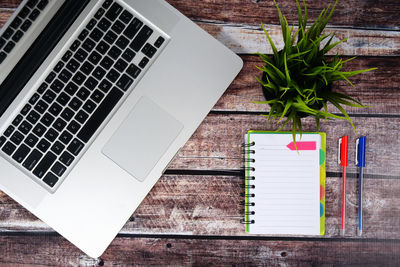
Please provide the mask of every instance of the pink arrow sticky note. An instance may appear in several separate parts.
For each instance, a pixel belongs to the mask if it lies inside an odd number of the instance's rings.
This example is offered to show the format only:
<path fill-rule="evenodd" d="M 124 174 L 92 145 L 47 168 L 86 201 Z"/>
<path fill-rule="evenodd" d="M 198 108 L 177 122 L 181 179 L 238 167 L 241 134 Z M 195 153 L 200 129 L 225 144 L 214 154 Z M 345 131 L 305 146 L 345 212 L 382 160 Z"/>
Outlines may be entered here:
<path fill-rule="evenodd" d="M 311 151 L 312 150 L 316 150 L 316 143 L 315 141 L 311 141 L 309 142 L 296 142 L 298 150 L 307 150 Z M 293 151 L 294 150 L 296 150 L 296 148 L 293 141 L 291 143 L 287 145 L 287 149 L 288 148 Z"/>

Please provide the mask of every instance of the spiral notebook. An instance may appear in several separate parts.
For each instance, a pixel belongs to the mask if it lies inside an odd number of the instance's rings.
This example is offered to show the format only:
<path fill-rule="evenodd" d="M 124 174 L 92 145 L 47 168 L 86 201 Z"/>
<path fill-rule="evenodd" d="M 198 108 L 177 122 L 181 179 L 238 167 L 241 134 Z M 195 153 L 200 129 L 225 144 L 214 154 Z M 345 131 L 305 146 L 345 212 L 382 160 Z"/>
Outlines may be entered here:
<path fill-rule="evenodd" d="M 293 235 L 324 235 L 325 229 L 325 175 L 326 133 L 304 133 L 296 136 L 297 150 L 291 133 L 283 133 L 256 131 L 249 131 L 245 136 L 246 180 L 245 191 L 245 216 L 243 220 L 246 232 L 252 234 Z"/>

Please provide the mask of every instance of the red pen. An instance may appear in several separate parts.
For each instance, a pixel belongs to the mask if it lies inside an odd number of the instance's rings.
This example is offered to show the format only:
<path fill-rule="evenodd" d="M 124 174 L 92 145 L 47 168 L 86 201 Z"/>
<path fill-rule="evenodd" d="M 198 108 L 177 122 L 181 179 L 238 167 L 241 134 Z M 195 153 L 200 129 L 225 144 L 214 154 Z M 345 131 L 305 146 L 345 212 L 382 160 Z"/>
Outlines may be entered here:
<path fill-rule="evenodd" d="M 348 136 L 345 136 L 339 139 L 338 156 L 338 163 L 342 166 L 343 170 L 342 191 L 342 214 L 341 229 L 340 231 L 341 235 L 345 235 L 345 227 L 346 207 L 346 168 L 348 165 Z"/>

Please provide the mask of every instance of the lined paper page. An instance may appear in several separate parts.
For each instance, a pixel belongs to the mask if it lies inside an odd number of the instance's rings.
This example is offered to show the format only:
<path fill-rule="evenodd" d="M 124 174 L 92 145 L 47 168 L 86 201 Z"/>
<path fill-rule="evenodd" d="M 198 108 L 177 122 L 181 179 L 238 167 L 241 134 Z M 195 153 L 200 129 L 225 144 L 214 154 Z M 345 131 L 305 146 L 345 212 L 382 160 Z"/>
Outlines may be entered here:
<path fill-rule="evenodd" d="M 269 134 L 249 133 L 250 143 L 255 141 L 255 146 L 252 147 L 256 153 L 250 157 L 255 159 L 255 163 L 250 164 L 256 170 L 249 173 L 257 179 L 254 182 L 255 188 L 250 191 L 256 195 L 249 200 L 255 203 L 255 206 L 249 209 L 255 211 L 255 215 L 251 218 L 255 220 L 255 224 L 249 225 L 250 233 L 257 234 L 271 234 L 316 235 L 320 235 L 320 177 L 319 150 L 321 147 L 321 136 L 318 134 L 303 134 L 302 139 L 298 136 L 296 140 L 298 141 L 299 149 L 306 149 L 298 152 L 293 150 L 292 138 L 292 134 Z"/>

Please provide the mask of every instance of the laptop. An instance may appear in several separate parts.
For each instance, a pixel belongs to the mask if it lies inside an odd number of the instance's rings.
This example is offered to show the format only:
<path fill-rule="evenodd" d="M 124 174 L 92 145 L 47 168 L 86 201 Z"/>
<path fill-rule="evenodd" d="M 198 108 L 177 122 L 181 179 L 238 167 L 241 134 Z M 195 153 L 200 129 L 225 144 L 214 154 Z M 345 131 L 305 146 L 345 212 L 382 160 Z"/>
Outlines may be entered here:
<path fill-rule="evenodd" d="M 170 162 L 191 136 L 244 65 L 241 59 L 163 0 L 81 0 L 24 0 L 0 32 L 0 189 L 10 196 L 91 257 L 100 257 L 163 173 Z"/>

